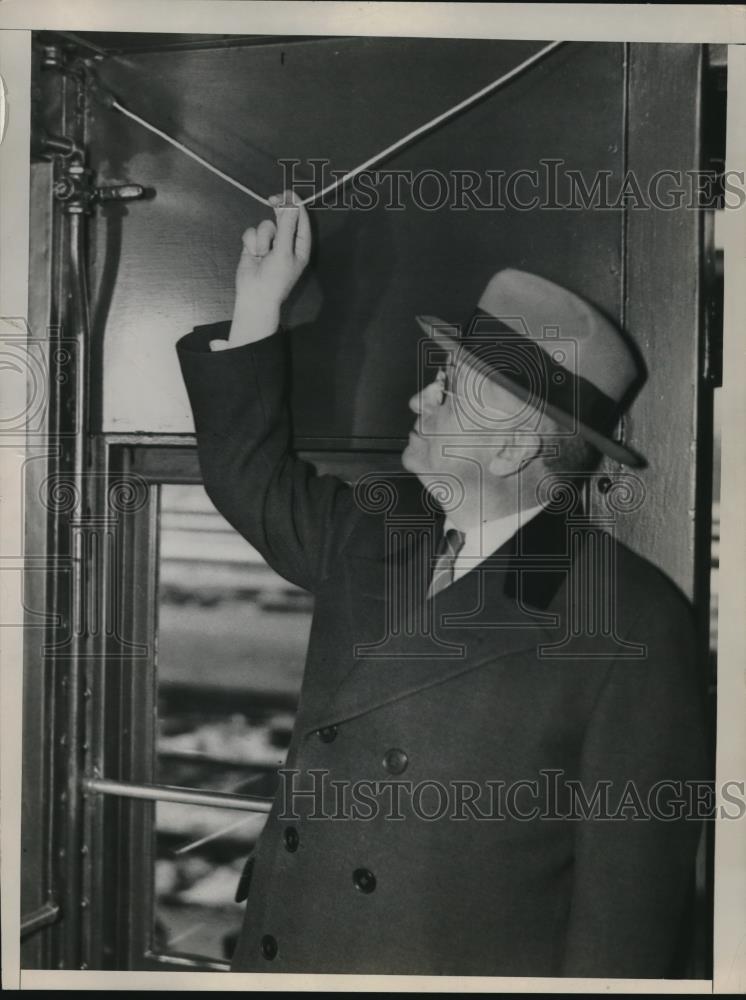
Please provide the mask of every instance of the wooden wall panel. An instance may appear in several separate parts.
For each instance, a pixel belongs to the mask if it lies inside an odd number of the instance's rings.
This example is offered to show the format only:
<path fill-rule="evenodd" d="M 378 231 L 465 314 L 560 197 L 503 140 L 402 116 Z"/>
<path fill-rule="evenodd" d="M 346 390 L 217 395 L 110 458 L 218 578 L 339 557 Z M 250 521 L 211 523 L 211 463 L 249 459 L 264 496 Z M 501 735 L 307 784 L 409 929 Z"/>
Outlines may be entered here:
<path fill-rule="evenodd" d="M 647 381 L 625 422 L 627 437 L 638 445 L 648 459 L 648 468 L 640 473 L 647 495 L 642 509 L 618 521 L 619 537 L 665 569 L 690 598 L 694 592 L 694 568 L 698 384 L 701 298 L 700 286 L 702 213 L 685 205 L 675 210 L 630 210 L 627 218 L 625 324 L 642 350 L 647 370 Z M 628 167 L 645 189 L 655 172 L 665 169 L 676 171 L 696 170 L 700 164 L 700 118 L 701 46 L 639 44 L 630 48 Z M 708 531 L 710 511 L 700 511 L 699 527 Z"/>

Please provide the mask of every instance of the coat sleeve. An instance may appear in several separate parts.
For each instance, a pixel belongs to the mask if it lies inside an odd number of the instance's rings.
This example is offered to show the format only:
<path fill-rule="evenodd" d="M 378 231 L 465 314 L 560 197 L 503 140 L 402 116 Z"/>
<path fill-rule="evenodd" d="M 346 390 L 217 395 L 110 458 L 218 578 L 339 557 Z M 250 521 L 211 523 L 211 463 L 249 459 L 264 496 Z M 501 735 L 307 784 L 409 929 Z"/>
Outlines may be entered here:
<path fill-rule="evenodd" d="M 593 815 L 576 819 L 573 890 L 566 942 L 563 975 L 578 977 L 656 978 L 671 975 L 671 965 L 693 878 L 695 858 L 705 816 L 696 801 L 695 789 L 708 793 L 709 771 L 705 749 L 701 685 L 695 674 L 694 635 L 688 608 L 683 601 L 658 603 L 628 638 L 643 643 L 647 654 L 642 658 L 613 661 L 601 688 L 583 745 L 580 779 L 586 803 L 591 800 L 594 788 L 608 787 L 609 818 Z"/>
<path fill-rule="evenodd" d="M 334 548 L 352 511 L 352 489 L 334 476 L 316 474 L 314 467 L 291 453 L 291 428 L 287 394 L 287 352 L 283 331 L 257 342 L 217 352 L 210 351 L 210 340 L 227 337 L 229 323 L 198 327 L 179 341 L 176 347 L 194 418 L 200 466 L 207 494 L 225 519 L 247 539 L 282 577 L 312 592 L 327 572 L 334 555 Z"/>

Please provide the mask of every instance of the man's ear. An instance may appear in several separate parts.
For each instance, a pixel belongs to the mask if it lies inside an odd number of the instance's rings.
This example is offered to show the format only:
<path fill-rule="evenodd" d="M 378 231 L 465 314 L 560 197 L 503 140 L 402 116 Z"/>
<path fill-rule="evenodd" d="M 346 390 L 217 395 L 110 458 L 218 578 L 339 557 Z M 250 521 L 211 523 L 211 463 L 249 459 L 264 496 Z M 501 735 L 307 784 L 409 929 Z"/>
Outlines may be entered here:
<path fill-rule="evenodd" d="M 508 434 L 495 448 L 493 455 L 488 465 L 488 472 L 498 478 L 505 478 L 515 474 L 539 457 L 542 451 L 542 441 L 540 435 L 528 432 Z"/>

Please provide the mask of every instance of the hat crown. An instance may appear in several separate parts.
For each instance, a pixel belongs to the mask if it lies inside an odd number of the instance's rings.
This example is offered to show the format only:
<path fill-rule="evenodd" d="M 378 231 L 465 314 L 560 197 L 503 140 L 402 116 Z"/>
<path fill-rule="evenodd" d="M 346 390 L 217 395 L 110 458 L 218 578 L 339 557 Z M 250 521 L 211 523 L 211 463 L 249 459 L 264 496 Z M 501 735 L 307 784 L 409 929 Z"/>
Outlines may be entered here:
<path fill-rule="evenodd" d="M 589 382 L 615 402 L 619 403 L 640 374 L 631 350 L 625 342 L 620 331 L 595 307 L 569 290 L 535 274 L 509 268 L 496 273 L 488 283 L 478 303 L 478 308 L 522 335 L 534 340 L 542 349 L 550 353 L 560 350 L 563 342 L 571 348 L 567 366 L 573 368 L 573 373 Z M 478 323 L 470 332 L 479 335 Z"/>

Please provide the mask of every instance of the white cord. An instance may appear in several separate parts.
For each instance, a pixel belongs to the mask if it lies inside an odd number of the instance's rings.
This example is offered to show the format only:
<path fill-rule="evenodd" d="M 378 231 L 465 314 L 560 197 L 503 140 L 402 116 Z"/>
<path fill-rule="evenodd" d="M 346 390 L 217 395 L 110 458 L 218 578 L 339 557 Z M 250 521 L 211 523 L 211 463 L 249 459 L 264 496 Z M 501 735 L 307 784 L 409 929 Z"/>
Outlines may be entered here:
<path fill-rule="evenodd" d="M 271 202 L 250 188 L 242 184 L 222 171 L 193 151 L 169 135 L 134 113 L 122 106 L 118 101 L 114 100 L 112 106 L 150 131 L 159 136 L 184 153 L 223 179 L 259 202 L 269 207 Z"/>
<path fill-rule="evenodd" d="M 410 142 L 441 124 L 503 85 L 563 43 L 559 40 L 549 44 L 508 72 L 483 88 L 403 137 L 349 172 L 342 177 L 303 201 L 302 205 L 310 204 L 339 187 L 362 171 L 381 161 Z"/>
<path fill-rule="evenodd" d="M 435 128 L 502 86 L 561 45 L 563 41 L 554 41 L 541 49 L 509 71 L 486 86 L 409 133 L 306 199 L 302 200 L 302 205 L 309 205 L 340 187 L 361 172 L 380 162 L 415 139 Z M 114 100 L 112 106 L 150 131 L 159 136 L 221 178 L 262 204 L 271 207 L 268 199 L 226 174 L 180 142 L 121 105 L 118 101 Z"/>

